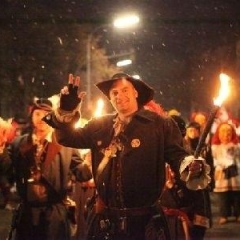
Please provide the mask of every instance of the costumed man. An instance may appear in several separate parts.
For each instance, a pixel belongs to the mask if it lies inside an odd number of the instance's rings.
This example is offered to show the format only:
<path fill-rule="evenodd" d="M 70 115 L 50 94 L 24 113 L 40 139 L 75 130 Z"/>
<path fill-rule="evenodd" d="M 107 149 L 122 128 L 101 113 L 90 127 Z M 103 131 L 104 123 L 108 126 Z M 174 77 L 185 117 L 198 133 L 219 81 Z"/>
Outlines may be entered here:
<path fill-rule="evenodd" d="M 16 230 L 15 239 L 35 240 L 60 239 L 67 240 L 71 238 L 70 227 L 71 223 L 70 220 L 75 221 L 69 215 L 70 211 L 68 211 L 69 207 L 67 199 L 69 176 L 70 169 L 76 176 L 77 180 L 84 181 L 91 179 L 91 172 L 88 165 L 80 158 L 78 150 L 61 146 L 56 141 L 53 130 L 43 119 L 52 109 L 52 103 L 47 99 L 37 99 L 32 107 L 31 114 L 31 119 L 32 127 L 30 132 L 15 139 L 11 146 L 10 150 L 11 158 L 14 170 L 15 179 L 18 193 L 21 199 L 21 203 L 18 210 L 19 214 L 16 218 Z"/>
<path fill-rule="evenodd" d="M 172 237 L 173 239 L 198 240 L 203 240 L 207 228 L 211 227 L 211 209 L 209 193 L 209 188 L 204 189 L 200 189 L 196 191 L 188 189 L 185 185 L 169 167 L 168 167 L 166 187 L 161 197 L 161 203 L 164 207 L 164 212 L 166 213 L 168 222 L 170 226 Z M 199 141 L 200 133 L 200 125 L 196 122 L 191 122 L 186 126 L 183 119 L 179 117 L 174 117 L 174 119 L 177 123 L 182 133 L 183 138 L 183 145 L 186 151 L 190 154 L 194 154 L 196 148 Z M 201 156 L 207 157 L 205 156 L 206 147 L 204 146 L 201 152 Z"/>
<path fill-rule="evenodd" d="M 201 178 L 205 165 L 204 160 L 196 161 L 193 156 L 188 156 L 182 145 L 182 138 L 179 130 L 172 118 L 163 117 L 142 107 L 153 98 L 154 90 L 144 82 L 124 73 L 117 73 L 109 80 L 99 82 L 96 86 L 107 96 L 117 113 L 90 120 L 82 129 L 74 130 L 71 123 L 78 111 L 81 95 L 78 91 L 80 83 L 80 77 L 74 78 L 72 74 L 69 75 L 68 85 L 61 90 L 60 107 L 54 112 L 46 117 L 48 123 L 56 128 L 56 136 L 59 143 L 70 147 L 91 149 L 92 155 L 92 170 L 98 195 L 95 210 L 95 215 L 89 223 L 88 239 L 139 239 L 170 239 L 161 209 L 157 203 L 165 183 L 165 162 L 169 163 L 172 169 L 181 174 L 188 185 L 198 188 L 206 185 L 205 177 Z"/>

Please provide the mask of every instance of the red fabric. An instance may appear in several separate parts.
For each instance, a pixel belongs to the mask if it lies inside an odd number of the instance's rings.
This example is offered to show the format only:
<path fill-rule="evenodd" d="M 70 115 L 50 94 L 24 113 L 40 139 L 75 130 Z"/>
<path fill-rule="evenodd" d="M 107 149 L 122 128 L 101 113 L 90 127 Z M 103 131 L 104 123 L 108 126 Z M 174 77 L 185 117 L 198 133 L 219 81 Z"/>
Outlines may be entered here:
<path fill-rule="evenodd" d="M 175 216 L 180 218 L 181 219 L 182 219 L 187 222 L 187 224 L 190 228 L 191 224 L 191 223 L 187 215 L 184 211 L 178 209 L 174 209 L 170 208 L 162 207 L 165 214 L 169 216 Z"/>
<path fill-rule="evenodd" d="M 152 100 L 150 101 L 146 104 L 145 103 L 144 108 L 148 110 L 156 113 L 160 115 L 161 116 L 162 116 L 166 115 L 164 111 L 164 110 L 161 105 L 156 103 L 156 102 Z"/>

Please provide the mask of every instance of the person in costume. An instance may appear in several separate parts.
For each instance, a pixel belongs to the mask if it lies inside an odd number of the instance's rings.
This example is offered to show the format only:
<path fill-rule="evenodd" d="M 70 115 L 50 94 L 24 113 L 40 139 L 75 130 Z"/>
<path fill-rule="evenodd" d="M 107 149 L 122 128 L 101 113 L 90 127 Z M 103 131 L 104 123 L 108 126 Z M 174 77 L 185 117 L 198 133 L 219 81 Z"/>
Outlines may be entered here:
<path fill-rule="evenodd" d="M 91 120 L 81 129 L 73 130 L 72 123 L 78 114 L 82 94 L 77 91 L 80 84 L 80 77 L 75 77 L 70 73 L 68 85 L 61 90 L 60 105 L 58 109 L 47 116 L 45 120 L 55 128 L 57 141 L 65 146 L 77 148 L 90 148 L 92 155 L 92 170 L 97 192 L 96 202 L 93 215 L 88 224 L 88 239 L 169 239 L 169 233 L 167 229 L 167 225 L 158 202 L 165 183 L 165 162 L 169 163 L 172 169 L 182 175 L 190 187 L 204 188 L 206 181 L 201 177 L 205 165 L 204 160 L 196 161 L 193 156 L 188 155 L 182 146 L 182 136 L 175 122 L 169 117 L 163 117 L 142 107 L 153 98 L 154 90 L 144 82 L 125 73 L 116 73 L 111 79 L 95 84 L 109 100 L 116 111 L 115 113 Z M 196 181 L 199 176 L 200 181 Z"/>
<path fill-rule="evenodd" d="M 10 146 L 10 155 L 13 167 L 17 190 L 21 200 L 16 218 L 16 230 L 15 239 L 21 239 L 28 240 L 33 239 L 45 240 L 49 239 L 54 240 L 67 240 L 71 238 L 71 224 L 74 224 L 74 216 L 70 216 L 71 212 L 69 206 L 71 202 L 68 199 L 69 175 L 70 171 L 75 174 L 78 181 L 85 181 L 91 178 L 91 172 L 88 166 L 80 157 L 78 150 L 61 146 L 56 140 L 53 129 L 42 119 L 52 110 L 52 103 L 47 99 L 37 99 L 34 103 L 31 110 L 31 128 L 30 132 L 16 138 Z"/>

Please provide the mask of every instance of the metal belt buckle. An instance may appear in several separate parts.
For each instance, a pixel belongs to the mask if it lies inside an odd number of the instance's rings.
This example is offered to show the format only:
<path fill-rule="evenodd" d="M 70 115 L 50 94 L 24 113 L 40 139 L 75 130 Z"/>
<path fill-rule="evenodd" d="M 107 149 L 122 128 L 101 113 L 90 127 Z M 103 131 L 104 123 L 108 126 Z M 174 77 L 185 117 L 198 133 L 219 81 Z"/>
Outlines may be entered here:
<path fill-rule="evenodd" d="M 119 231 L 125 233 L 127 233 L 127 217 L 120 217 L 119 220 Z"/>

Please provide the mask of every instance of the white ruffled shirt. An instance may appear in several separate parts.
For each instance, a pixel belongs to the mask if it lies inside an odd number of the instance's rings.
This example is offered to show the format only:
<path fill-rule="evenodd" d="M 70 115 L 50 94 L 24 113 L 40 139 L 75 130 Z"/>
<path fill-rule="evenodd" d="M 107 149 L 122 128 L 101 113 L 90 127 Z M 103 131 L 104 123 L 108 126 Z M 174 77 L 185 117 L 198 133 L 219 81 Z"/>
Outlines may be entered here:
<path fill-rule="evenodd" d="M 185 181 L 186 183 L 187 188 L 191 190 L 196 190 L 205 189 L 211 181 L 210 174 L 210 167 L 207 163 L 206 165 L 206 160 L 200 157 L 197 159 L 192 155 L 185 157 L 180 166 L 180 174 L 181 180 Z M 197 160 L 202 161 L 203 169 L 201 175 L 197 177 L 192 177 L 191 178 L 190 173 L 187 168 L 194 160 Z"/>

